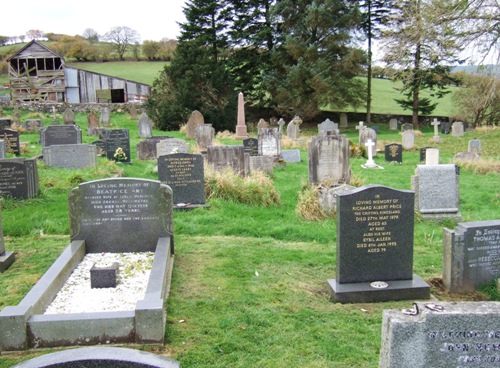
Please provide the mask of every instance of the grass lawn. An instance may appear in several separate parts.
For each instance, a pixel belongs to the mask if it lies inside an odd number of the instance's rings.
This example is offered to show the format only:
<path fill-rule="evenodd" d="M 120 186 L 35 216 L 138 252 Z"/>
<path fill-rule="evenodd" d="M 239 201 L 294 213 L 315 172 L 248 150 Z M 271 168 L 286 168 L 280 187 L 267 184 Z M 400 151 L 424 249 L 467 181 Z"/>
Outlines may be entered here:
<path fill-rule="evenodd" d="M 174 220 L 176 251 L 170 297 L 166 302 L 167 320 L 164 346 L 131 346 L 136 348 L 168 356 L 180 361 L 183 367 L 355 367 L 378 368 L 382 310 L 410 308 L 412 301 L 343 305 L 330 302 L 325 280 L 335 277 L 336 259 L 336 225 L 334 220 L 305 221 L 295 212 L 299 193 L 308 183 L 307 150 L 301 149 L 302 162 L 275 169 L 272 181 L 280 194 L 280 204 L 267 207 L 210 199 L 210 208 L 174 212 Z M 69 243 L 68 192 L 80 182 L 119 175 L 155 179 L 154 162 L 136 160 L 136 145 L 139 141 L 137 121 L 130 121 L 128 115 L 113 113 L 111 117 L 112 128 L 130 128 L 132 165 L 119 165 L 100 158 L 97 168 L 78 170 L 48 168 L 39 162 L 40 196 L 27 200 L 5 199 L 3 205 L 3 228 L 6 250 L 16 252 L 16 261 L 0 278 L 0 309 L 19 302 Z M 496 297 L 480 292 L 453 296 L 438 286 L 442 268 L 442 227 L 454 228 L 454 221 L 433 222 L 417 220 L 415 224 L 414 249 L 414 272 L 432 284 L 432 293 L 440 300 L 487 300 Z M 500 173 L 477 174 L 464 166 L 460 176 L 460 208 L 465 221 L 500 219 Z M 352 173 L 368 184 L 379 184 L 401 189 L 410 189 L 411 178 L 419 159 L 419 150 L 404 152 L 402 165 L 384 163 L 382 153 L 374 158 L 385 170 L 365 170 L 360 167 L 366 159 L 351 158 Z M 439 145 L 442 163 L 450 163 L 455 152 L 466 151 L 468 141 L 473 138 L 481 139 L 484 159 L 500 161 L 498 146 L 500 129 L 486 131 L 466 132 L 464 137 L 442 136 L 444 142 Z M 50 349 L 0 354 L 0 368 L 5 368 L 38 355 L 55 351 Z M 20 140 L 28 143 L 29 152 L 22 153 L 26 158 L 41 153 L 38 134 L 23 133 Z M 380 126 L 378 138 L 380 144 L 401 141 L 401 133 L 390 131 L 387 124 Z M 90 143 L 96 139 L 87 135 L 86 115 L 78 113 L 75 120 L 82 130 L 84 143 Z M 415 141 L 418 147 L 428 146 L 433 133 L 432 127 L 424 129 Z M 52 119 L 51 114 L 28 114 L 24 112 L 22 119 L 38 116 L 47 126 Z M 344 133 L 356 144 L 358 132 L 352 124 Z M 153 134 L 185 138 L 181 132 L 163 132 L 155 130 Z M 311 129 L 304 129 L 305 139 L 316 133 Z M 242 144 L 237 140 L 225 139 L 225 144 Z M 4 116 L 12 112 L 4 108 Z"/>

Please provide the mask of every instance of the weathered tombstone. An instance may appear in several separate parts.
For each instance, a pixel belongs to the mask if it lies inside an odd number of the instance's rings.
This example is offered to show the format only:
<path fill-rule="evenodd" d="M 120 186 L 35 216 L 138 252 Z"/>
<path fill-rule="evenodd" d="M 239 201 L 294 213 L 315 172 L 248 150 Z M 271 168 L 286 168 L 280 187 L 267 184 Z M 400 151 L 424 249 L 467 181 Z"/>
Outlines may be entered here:
<path fill-rule="evenodd" d="M 175 153 L 189 153 L 190 145 L 185 141 L 181 139 L 173 138 L 168 139 L 163 139 L 156 143 L 156 158 L 159 158 L 161 156 L 167 155 Z"/>
<path fill-rule="evenodd" d="M 436 143 L 441 143 L 442 141 L 441 137 L 439 136 L 439 132 L 438 127 L 441 123 L 435 118 L 431 124 L 432 125 L 434 126 L 434 131 L 433 142 Z"/>
<path fill-rule="evenodd" d="M 139 120 L 138 125 L 138 129 L 139 137 L 144 138 L 148 138 L 152 136 L 152 125 L 149 118 L 145 112 L 143 112 L 140 117 Z"/>
<path fill-rule="evenodd" d="M 337 253 L 336 279 L 328 280 L 332 297 L 335 302 L 348 303 L 378 302 L 382 301 L 416 299 L 428 299 L 430 295 L 430 287 L 418 276 L 413 274 L 414 192 L 375 185 L 368 185 L 348 192 L 338 193 L 337 202 Z"/>
<path fill-rule="evenodd" d="M 87 132 L 89 136 L 99 136 L 102 132 L 100 128 L 99 119 L 99 117 L 96 111 L 92 110 L 93 111 L 90 111 L 87 117 L 87 124 L 88 122 Z"/>
<path fill-rule="evenodd" d="M 166 184 L 172 189 L 173 195 L 173 203 L 176 208 L 192 208 L 206 206 L 205 202 L 204 181 L 204 161 L 202 155 L 185 153 L 172 153 L 174 154 L 163 155 L 158 158 L 158 176 L 160 181 Z"/>
<path fill-rule="evenodd" d="M 320 205 L 326 214 L 331 215 L 336 213 L 336 206 L 337 194 L 341 192 L 346 192 L 355 189 L 355 187 L 348 184 L 334 184 L 326 186 L 321 185 L 317 188 L 318 192 L 317 197 Z"/>
<path fill-rule="evenodd" d="M 55 107 L 56 106 L 52 106 L 52 124 L 55 125 L 59 125 L 59 120 L 57 118 L 57 111 Z"/>
<path fill-rule="evenodd" d="M 435 148 L 427 148 L 425 156 L 425 164 L 428 165 L 438 165 L 439 163 L 440 152 L 439 149 Z"/>
<path fill-rule="evenodd" d="M 467 161 L 474 161 L 479 160 L 480 157 L 479 153 L 475 152 L 459 152 L 455 154 L 454 158 L 454 162 Z"/>
<path fill-rule="evenodd" d="M 479 154 L 481 153 L 481 140 L 475 139 L 473 139 L 469 141 L 468 146 L 468 152 L 475 152 Z"/>
<path fill-rule="evenodd" d="M 103 107 L 100 112 L 100 118 L 99 123 L 101 126 L 106 125 L 110 125 L 110 109 L 107 107 Z"/>
<path fill-rule="evenodd" d="M 0 139 L 0 159 L 5 159 L 6 157 L 6 148 L 5 141 L 2 139 Z"/>
<path fill-rule="evenodd" d="M 485 367 L 498 367 L 500 360 L 498 352 L 498 341 L 500 334 L 500 302 L 448 302 L 428 303 L 416 302 L 411 310 L 384 310 L 382 325 L 382 344 L 380 354 L 379 368 L 393 368 L 410 367 L 414 368 Z"/>
<path fill-rule="evenodd" d="M 43 123 L 41 120 L 37 119 L 29 119 L 23 122 L 23 126 L 26 130 L 28 132 L 38 132 L 42 127 L 43 129 Z"/>
<path fill-rule="evenodd" d="M 136 106 L 133 103 L 129 110 L 130 118 L 130 120 L 137 120 L 138 118 L 138 114 Z"/>
<path fill-rule="evenodd" d="M 281 155 L 281 140 L 279 132 L 276 128 L 268 128 L 266 129 L 262 129 L 259 131 L 258 142 L 258 151 L 259 155 L 265 156 L 269 156 L 278 157 Z"/>
<path fill-rule="evenodd" d="M 390 144 L 386 144 L 385 147 L 385 159 L 387 162 L 391 162 L 402 163 L 402 158 L 403 146 L 400 144 L 396 143 L 392 143 Z"/>
<path fill-rule="evenodd" d="M 452 125 L 451 129 L 452 131 L 452 136 L 463 136 L 464 134 L 464 126 L 463 122 L 454 122 Z"/>
<path fill-rule="evenodd" d="M 309 145 L 308 169 L 309 173 L 309 184 L 314 185 L 327 180 L 332 184 L 349 184 L 351 176 L 351 171 L 349 161 L 350 156 L 349 141 L 345 135 L 324 135 L 320 136 L 313 136 Z"/>
<path fill-rule="evenodd" d="M 444 134 L 450 134 L 451 132 L 451 123 L 446 121 L 441 123 L 441 133 Z"/>
<path fill-rule="evenodd" d="M 401 125 L 402 132 L 409 131 L 409 130 L 413 130 L 413 125 L 410 123 L 405 123 Z"/>
<path fill-rule="evenodd" d="M 270 156 L 249 156 L 249 172 L 261 171 L 267 174 L 272 174 L 274 171 L 274 157 Z"/>
<path fill-rule="evenodd" d="M 248 175 L 249 169 L 249 156 L 245 154 L 243 146 L 209 146 L 207 150 L 207 163 L 213 167 L 217 171 L 221 172 L 228 168 L 232 168 L 237 175 L 244 176 Z"/>
<path fill-rule="evenodd" d="M 9 196 L 16 199 L 26 199 L 36 197 L 38 193 L 39 185 L 37 164 L 37 160 L 34 158 L 29 159 L 23 158 L 14 158 L 12 159 L 8 159 L 0 160 L 0 196 Z"/>
<path fill-rule="evenodd" d="M 51 145 L 43 148 L 43 158 L 44 162 L 47 166 L 71 169 L 80 169 L 90 167 L 95 167 L 97 164 L 97 146 L 90 144 L 69 144 L 67 145 Z"/>
<path fill-rule="evenodd" d="M 21 124 L 21 114 L 19 110 L 19 108 L 17 105 L 14 107 L 13 114 L 13 122 L 16 126 Z"/>
<path fill-rule="evenodd" d="M 108 160 L 113 160 L 119 162 L 131 163 L 130 142 L 129 129 L 109 129 L 104 131 L 102 137 L 105 142 L 105 154 Z M 123 152 L 123 155 L 118 157 L 115 155 L 120 148 Z"/>
<path fill-rule="evenodd" d="M 340 123 L 340 127 L 343 128 L 347 128 L 348 126 L 348 119 L 347 114 L 342 112 L 341 114 L 340 112 L 340 118 L 339 116 Z"/>
<path fill-rule="evenodd" d="M 82 133 L 80 128 L 76 125 L 64 125 L 60 126 L 49 126 L 44 128 L 40 130 L 40 140 L 42 147 L 54 145 L 78 144 L 82 143 Z"/>
<path fill-rule="evenodd" d="M 195 136 L 195 140 L 197 145 L 201 152 L 206 152 L 208 147 L 212 146 L 215 134 L 215 130 L 210 123 L 196 126 Z"/>
<path fill-rule="evenodd" d="M 65 125 L 74 124 L 75 124 L 75 115 L 73 111 L 69 108 L 67 108 L 63 113 L 63 120 Z"/>
<path fill-rule="evenodd" d="M 196 110 L 192 111 L 188 119 L 188 121 L 186 125 L 186 134 L 188 139 L 195 139 L 195 135 L 196 129 L 198 126 L 203 125 L 205 124 L 203 115 L 199 112 L 199 111 Z"/>
<path fill-rule="evenodd" d="M 280 118 L 277 124 L 278 124 L 279 127 L 278 130 L 281 135 L 283 132 L 283 127 L 286 123 L 284 119 L 282 118 Z"/>
<path fill-rule="evenodd" d="M 389 128 L 391 131 L 395 131 L 398 130 L 398 122 L 396 118 L 391 118 L 389 122 Z"/>
<path fill-rule="evenodd" d="M 497 280 L 500 273 L 500 220 L 491 220 L 487 221 L 467 222 L 459 223 L 454 230 L 443 228 L 443 266 L 442 277 L 444 286 L 452 293 L 463 293 L 471 291 L 476 291 L 479 287 Z"/>
<path fill-rule="evenodd" d="M 4 130 L 0 130 L 0 139 L 3 139 L 5 143 L 6 151 L 6 152 L 11 153 L 12 153 L 17 156 L 19 156 L 21 152 L 21 150 L 19 138 L 19 132 L 15 130 L 9 129 L 2 129 Z"/>
<path fill-rule="evenodd" d="M 159 156 L 157 152 L 157 145 L 162 141 L 168 141 L 173 139 L 167 136 L 156 136 L 154 137 L 150 137 L 143 140 L 139 142 L 136 146 L 136 155 L 139 160 L 154 160 Z"/>
<path fill-rule="evenodd" d="M 300 133 L 300 125 L 302 124 L 302 120 L 297 114 L 289 123 L 287 126 L 287 135 L 289 139 L 295 140 L 299 139 Z"/>
<path fill-rule="evenodd" d="M 251 156 L 255 156 L 259 155 L 259 140 L 255 138 L 245 138 L 247 139 L 243 139 L 243 145 L 245 153 L 247 153 Z"/>
<path fill-rule="evenodd" d="M 440 220 L 450 218 L 450 219 L 461 220 L 461 216 L 459 210 L 459 175 L 457 175 L 455 165 L 451 164 L 442 164 L 438 165 L 417 165 L 411 184 L 412 188 L 415 192 L 415 210 L 419 212 L 424 219 Z"/>
<path fill-rule="evenodd" d="M 269 128 L 269 123 L 263 119 L 261 118 L 258 123 L 257 126 L 257 132 L 259 129 L 268 128 Z"/>
<path fill-rule="evenodd" d="M 11 127 L 12 123 L 12 119 L 8 118 L 1 118 L 0 121 L 0 130 L 9 129 Z"/>
<path fill-rule="evenodd" d="M 285 162 L 290 163 L 297 163 L 301 161 L 300 156 L 300 150 L 296 149 L 294 150 L 282 150 L 281 153 L 282 158 Z"/>
<path fill-rule="evenodd" d="M 404 150 L 412 150 L 414 146 L 415 142 L 415 134 L 413 130 L 407 130 L 402 132 L 402 146 Z"/>
<path fill-rule="evenodd" d="M 369 140 L 371 140 L 374 144 L 373 148 L 374 148 L 372 152 L 375 157 L 376 153 L 377 133 L 371 128 L 365 127 L 361 132 L 359 136 L 359 145 L 363 147 L 364 147 Z"/>
<path fill-rule="evenodd" d="M 13 252 L 5 250 L 5 245 L 3 232 L 2 219 L 2 209 L 3 199 L 0 198 L 0 273 L 2 273 L 6 271 L 11 265 L 15 260 L 15 255 Z"/>
<path fill-rule="evenodd" d="M 236 137 L 238 139 L 243 139 L 248 137 L 247 130 L 247 128 L 245 118 L 244 97 L 243 93 L 239 91 L 238 97 L 237 116 Z"/>
<path fill-rule="evenodd" d="M 339 133 L 338 124 L 334 122 L 329 119 L 327 119 L 320 124 L 318 124 L 318 134 L 321 134 L 322 131 L 329 131 Z"/>

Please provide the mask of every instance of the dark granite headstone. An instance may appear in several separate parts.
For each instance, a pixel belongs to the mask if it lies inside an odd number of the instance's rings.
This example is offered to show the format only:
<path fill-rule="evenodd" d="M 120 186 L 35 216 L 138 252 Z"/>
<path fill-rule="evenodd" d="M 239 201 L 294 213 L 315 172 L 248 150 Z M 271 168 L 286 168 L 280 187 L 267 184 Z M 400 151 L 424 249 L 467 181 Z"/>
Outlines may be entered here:
<path fill-rule="evenodd" d="M 131 161 L 129 130 L 127 129 L 108 129 L 103 132 L 102 137 L 105 142 L 105 147 L 106 157 L 110 160 L 120 161 L 123 162 L 130 163 Z M 115 158 L 115 154 L 118 148 L 122 149 L 126 157 L 125 159 L 119 159 Z"/>
<path fill-rule="evenodd" d="M 117 285 L 117 281 L 119 266 L 118 262 L 112 262 L 114 263 L 104 265 L 96 264 L 93 265 L 90 270 L 90 274 L 91 288 L 115 288 Z"/>
<path fill-rule="evenodd" d="M 12 119 L 8 118 L 0 118 L 0 130 L 7 129 L 9 129 L 11 127 L 12 123 Z"/>
<path fill-rule="evenodd" d="M 105 140 L 100 139 L 91 143 L 96 146 L 97 150 L 97 156 L 105 156 L 106 154 L 106 144 Z"/>
<path fill-rule="evenodd" d="M 205 205 L 204 178 L 204 164 L 202 155 L 185 153 L 175 153 L 158 157 L 158 176 L 160 181 L 171 187 L 173 194 L 174 205 L 178 206 L 180 204 L 184 207 L 188 206 L 191 207 Z"/>
<path fill-rule="evenodd" d="M 338 193 L 337 202 L 337 279 L 328 281 L 334 300 L 343 303 L 414 299 L 415 298 L 429 298 L 430 294 L 429 286 L 413 272 L 414 199 L 414 192 L 375 185 L 370 185 L 349 191 Z"/>
<path fill-rule="evenodd" d="M 53 145 L 78 144 L 82 142 L 82 132 L 80 128 L 76 125 L 70 124 L 72 125 L 52 125 L 47 127 L 40 130 L 40 140 L 42 147 Z"/>
<path fill-rule="evenodd" d="M 14 155 L 19 156 L 21 152 L 20 148 L 19 133 L 20 132 L 10 129 L 2 129 L 4 130 L 0 130 L 0 139 L 4 140 L 5 144 L 6 152 L 16 154 Z"/>
<path fill-rule="evenodd" d="M 441 133 L 444 134 L 450 134 L 451 132 L 451 123 L 446 121 L 442 122 L 441 123 Z"/>
<path fill-rule="evenodd" d="M 3 201 L 0 197 L 0 273 L 1 273 L 8 269 L 10 266 L 15 260 L 15 253 L 6 251 L 5 248 L 2 221 L 2 203 Z"/>
<path fill-rule="evenodd" d="M 379 127 L 377 126 L 371 126 L 370 128 L 374 130 L 376 133 L 377 135 L 379 131 Z"/>
<path fill-rule="evenodd" d="M 87 253 L 108 252 L 121 252 L 125 250 L 129 252 L 154 252 L 159 237 L 168 237 L 173 236 L 172 214 L 172 189 L 158 181 L 132 178 L 121 178 L 119 179 L 105 179 L 83 183 L 71 191 L 69 196 L 70 228 L 71 240 L 85 240 Z"/>
<path fill-rule="evenodd" d="M 25 199 L 35 197 L 38 193 L 38 189 L 39 185 L 38 178 L 37 160 L 34 158 L 30 159 L 20 158 L 15 158 L 9 159 L 0 160 L 0 196 L 9 196 L 18 199 Z"/>
<path fill-rule="evenodd" d="M 385 145 L 385 160 L 388 162 L 393 162 L 402 163 L 402 156 L 403 148 L 401 144 L 393 143 Z"/>
<path fill-rule="evenodd" d="M 259 154 L 258 149 L 259 148 L 258 143 L 258 139 L 254 138 L 245 138 L 247 139 L 243 139 L 243 142 L 244 152 L 249 154 L 251 156 L 256 156 Z"/>

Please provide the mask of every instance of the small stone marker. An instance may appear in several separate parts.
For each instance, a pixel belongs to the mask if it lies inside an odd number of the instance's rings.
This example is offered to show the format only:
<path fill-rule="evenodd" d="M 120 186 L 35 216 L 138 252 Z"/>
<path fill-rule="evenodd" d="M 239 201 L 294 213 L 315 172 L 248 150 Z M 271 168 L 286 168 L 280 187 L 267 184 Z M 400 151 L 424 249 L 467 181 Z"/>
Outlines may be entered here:
<path fill-rule="evenodd" d="M 42 147 L 54 145 L 78 144 L 82 143 L 82 132 L 80 128 L 76 125 L 67 125 L 57 126 L 51 125 L 40 130 L 40 140 Z"/>
<path fill-rule="evenodd" d="M 258 141 L 258 151 L 259 155 L 277 157 L 281 156 L 281 138 L 279 133 L 276 128 L 267 128 L 259 130 Z"/>
<path fill-rule="evenodd" d="M 244 153 L 244 149 L 243 146 L 210 146 L 207 150 L 207 163 L 213 167 L 215 171 L 221 172 L 228 168 L 232 168 L 237 175 L 243 176 L 247 176 L 249 172 L 249 155 Z"/>
<path fill-rule="evenodd" d="M 498 367 L 500 362 L 500 355 L 498 351 L 498 341 L 500 337 L 500 302 L 449 302 L 429 303 L 416 302 L 414 307 L 408 310 L 384 310 L 382 326 L 382 342 L 379 365 L 380 368 L 396 368 L 409 367 L 414 368 L 487 367 Z"/>
<path fill-rule="evenodd" d="M 99 124 L 102 126 L 105 125 L 105 126 L 110 125 L 110 109 L 106 107 L 101 108 Z"/>
<path fill-rule="evenodd" d="M 413 130 L 404 130 L 402 134 L 402 145 L 404 150 L 412 150 L 414 146 L 415 142 L 415 134 Z"/>
<path fill-rule="evenodd" d="M 466 222 L 459 223 L 455 229 L 451 230 L 447 228 L 443 228 L 443 282 L 446 288 L 453 293 L 462 293 L 476 290 L 481 286 L 496 280 L 500 273 L 500 220 L 490 220 L 486 221 Z"/>
<path fill-rule="evenodd" d="M 372 302 L 413 299 L 428 299 L 430 295 L 430 288 L 422 279 L 413 273 L 414 197 L 414 192 L 375 185 L 370 185 L 350 191 L 337 193 L 337 253 L 336 279 L 328 280 L 332 298 L 335 302 L 346 303 Z"/>
<path fill-rule="evenodd" d="M 451 130 L 452 128 L 452 136 L 464 136 L 464 126 L 463 122 L 454 122 L 452 125 Z"/>
<path fill-rule="evenodd" d="M 336 206 L 337 194 L 341 192 L 347 192 L 356 188 L 348 184 L 332 184 L 334 185 L 325 186 L 321 185 L 317 187 L 318 193 L 317 197 L 321 206 L 325 213 L 330 215 L 336 213 Z"/>
<path fill-rule="evenodd" d="M 129 129 L 108 129 L 103 132 L 102 138 L 105 142 L 105 154 L 108 160 L 112 160 L 121 162 L 130 163 L 131 162 L 130 143 Z M 120 148 L 123 152 L 123 156 L 119 157 L 114 156 Z"/>
<path fill-rule="evenodd" d="M 210 123 L 196 126 L 195 136 L 195 140 L 197 145 L 201 152 L 206 152 L 208 147 L 213 145 L 213 142 L 215 134 L 215 130 Z"/>
<path fill-rule="evenodd" d="M 348 126 L 348 118 L 346 113 L 340 113 L 339 119 L 340 121 L 340 127 L 343 128 L 347 128 Z"/>
<path fill-rule="evenodd" d="M 427 149 L 436 148 L 434 147 L 426 146 L 428 147 L 424 147 L 420 148 L 419 152 L 419 156 L 420 162 L 425 162 L 426 160 L 426 155 Z"/>
<path fill-rule="evenodd" d="M 428 148 L 426 149 L 425 158 L 425 164 L 428 165 L 438 165 L 439 163 L 440 152 L 439 149 L 435 148 Z"/>
<path fill-rule="evenodd" d="M 10 267 L 15 260 L 15 253 L 11 252 L 5 250 L 5 245 L 3 232 L 2 219 L 2 212 L 3 200 L 4 199 L 0 198 L 0 273 L 2 273 Z"/>
<path fill-rule="evenodd" d="M 145 112 L 143 112 L 140 117 L 139 119 L 138 126 L 139 137 L 143 138 L 147 138 L 152 137 L 152 125 L 149 118 Z"/>
<path fill-rule="evenodd" d="M 267 174 L 272 174 L 274 171 L 274 157 L 272 156 L 249 156 L 249 172 L 261 171 Z"/>
<path fill-rule="evenodd" d="M 59 125 L 59 122 L 57 118 L 57 111 L 55 107 L 56 106 L 52 106 L 52 113 L 53 117 L 52 124 L 55 125 Z"/>
<path fill-rule="evenodd" d="M 236 138 L 239 139 L 243 139 L 248 137 L 247 130 L 247 128 L 245 118 L 244 97 L 243 93 L 239 91 L 238 98 L 237 123 L 236 130 Z"/>
<path fill-rule="evenodd" d="M 392 118 L 391 120 L 390 118 L 389 124 L 389 128 L 391 131 L 395 131 L 398 130 L 398 122 L 396 118 Z"/>
<path fill-rule="evenodd" d="M 192 111 L 188 119 L 188 121 L 186 125 L 186 134 L 188 139 L 194 139 L 195 137 L 195 133 L 197 126 L 205 124 L 204 117 L 198 110 L 193 110 L 195 111 Z"/>
<path fill-rule="evenodd" d="M 19 132 L 15 130 L 9 129 L 2 129 L 4 130 L 0 130 L 0 139 L 4 140 L 5 144 L 5 148 L 7 153 L 12 153 L 18 157 L 21 153 L 21 148 L 19 138 Z"/>
<path fill-rule="evenodd" d="M 479 160 L 480 157 L 479 153 L 475 152 L 459 152 L 455 154 L 454 158 L 454 162 L 467 161 L 474 161 Z"/>
<path fill-rule="evenodd" d="M 433 142 L 436 143 L 441 143 L 442 141 L 441 137 L 439 136 L 439 132 L 438 127 L 441 123 L 435 118 L 431 124 L 432 125 L 434 126 L 434 133 Z"/>
<path fill-rule="evenodd" d="M 21 124 L 21 114 L 19 110 L 19 108 L 17 105 L 14 107 L 13 114 L 13 122 L 16 126 Z"/>
<path fill-rule="evenodd" d="M 133 103 L 129 110 L 130 118 L 130 120 L 137 120 L 138 118 L 138 114 L 136 106 Z"/>
<path fill-rule="evenodd" d="M 90 270 L 90 274 L 91 288 L 116 288 L 119 266 L 118 262 L 114 262 L 110 264 L 94 264 Z"/>
<path fill-rule="evenodd" d="M 387 162 L 391 162 L 402 163 L 402 154 L 403 148 L 401 144 L 393 143 L 385 145 L 385 159 Z"/>
<path fill-rule="evenodd" d="M 259 155 L 259 140 L 255 138 L 247 138 L 243 140 L 243 145 L 245 153 L 247 153 L 251 156 L 255 156 Z"/>
<path fill-rule="evenodd" d="M 73 111 L 69 108 L 68 108 L 64 111 L 63 116 L 63 120 L 65 125 L 75 124 L 75 115 Z"/>
<path fill-rule="evenodd" d="M 308 168 L 309 172 L 309 185 L 315 185 L 327 180 L 334 184 L 349 184 L 351 176 L 351 170 L 349 162 L 350 154 L 349 145 L 349 141 L 345 135 L 331 135 L 313 136 L 309 144 Z"/>
<path fill-rule="evenodd" d="M 468 152 L 475 152 L 479 154 L 481 153 L 481 140 L 475 139 L 473 139 L 469 141 L 468 146 Z"/>
<path fill-rule="evenodd" d="M 368 139 L 365 144 L 367 148 L 367 152 L 368 158 L 365 164 L 362 165 L 363 168 L 371 168 L 382 169 L 384 168 L 380 166 L 375 163 L 373 159 L 373 151 L 375 146 L 375 142 L 374 142 L 370 139 Z M 369 129 L 365 129 L 366 132 Z"/>
<path fill-rule="evenodd" d="M 359 121 L 358 125 L 356 126 L 355 127 L 356 130 L 358 130 L 358 141 L 361 142 L 361 135 L 362 131 L 366 128 L 363 121 Z M 360 144 L 361 146 L 361 143 Z"/>
<path fill-rule="evenodd" d="M 29 159 L 23 158 L 13 158 L 11 159 L 5 159 L 0 161 L 0 196 L 9 196 L 16 199 L 24 199 L 36 197 L 38 193 L 39 185 L 37 164 L 37 160 L 34 158 Z"/>

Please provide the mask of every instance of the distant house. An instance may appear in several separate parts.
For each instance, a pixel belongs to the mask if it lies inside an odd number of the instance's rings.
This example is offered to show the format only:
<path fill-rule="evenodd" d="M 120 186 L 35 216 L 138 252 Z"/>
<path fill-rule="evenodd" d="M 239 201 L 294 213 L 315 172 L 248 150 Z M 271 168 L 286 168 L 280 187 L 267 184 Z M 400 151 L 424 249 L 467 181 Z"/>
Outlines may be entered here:
<path fill-rule="evenodd" d="M 150 94 L 151 86 L 141 83 L 74 68 L 66 67 L 63 57 L 37 41 L 33 40 L 12 56 L 8 58 L 11 92 L 11 102 L 66 102 L 70 103 L 129 102 L 138 102 L 145 101 Z"/>

